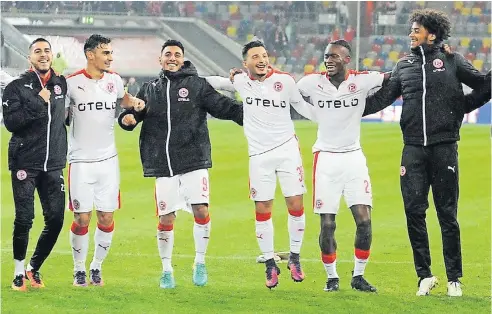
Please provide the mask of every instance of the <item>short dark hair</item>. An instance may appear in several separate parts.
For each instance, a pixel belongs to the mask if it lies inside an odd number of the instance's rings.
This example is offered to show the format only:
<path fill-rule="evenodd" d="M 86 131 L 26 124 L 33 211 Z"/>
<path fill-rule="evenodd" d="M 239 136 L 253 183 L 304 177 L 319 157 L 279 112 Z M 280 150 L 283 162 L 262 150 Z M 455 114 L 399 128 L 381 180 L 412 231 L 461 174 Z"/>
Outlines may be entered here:
<path fill-rule="evenodd" d="M 253 40 L 255 41 L 251 41 L 245 44 L 242 49 L 242 53 L 243 59 L 246 59 L 248 51 L 253 48 L 260 47 L 266 48 L 263 42 L 259 40 Z"/>
<path fill-rule="evenodd" d="M 86 40 L 83 48 L 84 50 L 84 54 L 88 51 L 94 50 L 96 48 L 100 45 L 103 44 L 107 44 L 111 43 L 111 39 L 98 34 L 93 34 Z"/>
<path fill-rule="evenodd" d="M 438 44 L 450 37 L 451 22 L 448 16 L 444 12 L 432 9 L 425 8 L 427 9 L 420 9 L 413 11 L 409 18 L 409 22 L 412 23 L 416 22 L 422 26 L 430 33 L 436 35 L 435 43 Z"/>
<path fill-rule="evenodd" d="M 331 45 L 335 45 L 345 47 L 348 51 L 350 56 L 352 51 L 351 48 L 350 44 L 345 40 L 344 39 L 340 39 L 338 40 L 332 41 L 328 44 Z"/>
<path fill-rule="evenodd" d="M 161 55 L 162 53 L 166 47 L 171 46 L 175 46 L 179 47 L 182 51 L 183 55 L 183 57 L 185 52 L 183 44 L 179 41 L 178 40 L 168 39 L 163 45 L 161 49 Z"/>
<path fill-rule="evenodd" d="M 40 37 L 38 39 L 37 37 L 34 41 L 33 40 L 29 46 L 29 50 L 31 50 L 32 46 L 37 43 L 40 42 L 44 42 L 48 43 L 48 44 L 51 50 L 51 45 L 49 41 L 44 38 Z"/>

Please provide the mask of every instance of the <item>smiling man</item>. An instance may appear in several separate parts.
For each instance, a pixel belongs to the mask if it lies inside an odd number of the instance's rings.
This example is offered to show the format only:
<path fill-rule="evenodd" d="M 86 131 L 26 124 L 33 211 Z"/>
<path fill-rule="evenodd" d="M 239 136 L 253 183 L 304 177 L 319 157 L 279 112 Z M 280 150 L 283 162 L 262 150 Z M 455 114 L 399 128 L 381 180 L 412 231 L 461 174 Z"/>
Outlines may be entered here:
<path fill-rule="evenodd" d="M 67 84 L 65 78 L 56 74 L 51 67 L 53 57 L 50 43 L 45 38 L 38 38 L 30 44 L 28 58 L 32 69 L 6 85 L 2 101 L 5 128 L 13 134 L 9 143 L 8 161 L 11 174 L 15 211 L 13 238 L 13 251 L 15 267 L 12 290 L 27 291 L 26 279 L 28 279 L 32 288 L 44 288 L 44 283 L 40 276 L 39 270 L 50 253 L 57 240 L 63 225 L 65 202 L 65 192 L 63 172 L 66 163 L 67 141 L 64 104 L 67 91 Z M 29 264 L 25 268 L 25 259 L 29 238 L 29 234 L 34 216 L 34 190 L 37 189 L 43 212 L 45 225 Z"/>
<path fill-rule="evenodd" d="M 447 295 L 460 297 L 463 293 L 459 279 L 462 275 L 462 264 L 460 230 L 457 218 L 457 212 L 459 188 L 458 149 L 457 142 L 460 138 L 459 132 L 462 124 L 464 113 L 480 106 L 490 92 L 490 75 L 486 76 L 477 70 L 459 53 L 444 53 L 440 47 L 442 42 L 450 36 L 451 22 L 443 12 L 431 9 L 415 10 L 411 15 L 410 41 L 411 53 L 398 61 L 387 85 L 368 99 L 368 105 L 379 110 L 390 105 L 401 95 L 403 100 L 400 124 L 403 134 L 404 146 L 401 159 L 400 182 L 410 241 L 412 247 L 416 273 L 419 278 L 417 295 L 422 296 L 428 295 L 437 282 L 431 271 L 431 261 L 426 223 L 426 210 L 429 206 L 428 195 L 431 186 L 442 236 L 444 261 L 447 275 Z M 462 83 L 477 91 L 466 97 L 463 92 Z"/>
<path fill-rule="evenodd" d="M 175 212 L 182 209 L 193 213 L 195 221 L 193 231 L 196 252 L 192 278 L 194 285 L 204 286 L 208 279 L 205 264 L 205 256 L 210 236 L 211 222 L 208 209 L 210 188 L 208 169 L 212 167 L 210 138 L 207 126 L 207 113 L 219 119 L 232 120 L 241 126 L 243 122 L 243 110 L 241 104 L 219 93 L 203 78 L 199 77 L 192 63 L 183 59 L 185 51 L 181 42 L 174 40 L 167 40 L 162 47 L 159 62 L 162 68 L 158 78 L 144 84 L 136 96 L 146 102 L 143 110 L 139 112 L 134 109 L 124 111 L 119 118 L 120 127 L 131 132 L 138 123 L 142 122 L 140 134 L 140 153 L 145 177 L 155 177 L 155 191 L 156 209 L 159 219 L 157 234 L 157 243 L 163 269 L 160 284 L 161 288 L 175 288 L 175 283 L 171 261 L 174 242 L 174 234 L 173 227 L 176 216 Z"/>

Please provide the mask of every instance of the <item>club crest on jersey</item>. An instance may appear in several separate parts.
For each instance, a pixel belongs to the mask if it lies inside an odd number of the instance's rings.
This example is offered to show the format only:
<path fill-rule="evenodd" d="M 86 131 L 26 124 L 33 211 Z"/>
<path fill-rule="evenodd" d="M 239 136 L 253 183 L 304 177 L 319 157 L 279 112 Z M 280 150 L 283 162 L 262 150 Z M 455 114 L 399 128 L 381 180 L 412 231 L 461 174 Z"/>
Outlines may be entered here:
<path fill-rule="evenodd" d="M 108 83 L 106 88 L 109 93 L 113 93 L 115 88 L 113 83 L 112 82 L 108 82 Z"/>
<path fill-rule="evenodd" d="M 251 197 L 255 198 L 254 197 L 258 194 L 257 193 L 256 189 L 252 188 L 251 187 L 250 192 Z"/>
<path fill-rule="evenodd" d="M 323 203 L 321 199 L 317 199 L 315 202 L 315 205 L 316 209 L 320 209 L 323 205 Z"/>
<path fill-rule="evenodd" d="M 18 172 L 17 170 L 16 176 L 19 181 L 22 181 L 26 179 L 27 178 L 27 174 L 25 170 L 19 170 Z"/>
<path fill-rule="evenodd" d="M 348 88 L 349 92 L 353 92 L 352 93 L 356 91 L 357 90 L 357 86 L 353 83 L 350 83 L 348 86 Z"/>
<path fill-rule="evenodd" d="M 54 92 L 56 95 L 60 95 L 62 94 L 62 90 L 60 86 L 59 85 L 55 85 L 54 88 Z"/>
<path fill-rule="evenodd" d="M 400 169 L 400 176 L 404 176 L 406 174 L 406 170 L 405 166 L 401 166 Z"/>
<path fill-rule="evenodd" d="M 443 66 L 443 61 L 440 59 L 435 59 L 433 62 L 433 66 L 438 69 L 442 68 Z"/>
<path fill-rule="evenodd" d="M 76 199 L 75 198 L 72 202 L 73 209 L 78 210 L 80 207 L 80 202 Z"/>
<path fill-rule="evenodd" d="M 162 201 L 160 201 L 159 204 L 159 208 L 161 211 L 165 211 L 167 207 L 167 206 L 166 202 Z"/>
<path fill-rule="evenodd" d="M 180 90 L 179 88 L 178 94 L 179 96 L 178 101 L 185 101 L 187 102 L 191 100 L 188 98 L 189 92 L 187 88 L 181 88 Z"/>
<path fill-rule="evenodd" d="M 281 92 L 283 89 L 283 84 L 280 82 L 275 82 L 273 86 L 274 86 L 274 90 L 278 92 Z"/>

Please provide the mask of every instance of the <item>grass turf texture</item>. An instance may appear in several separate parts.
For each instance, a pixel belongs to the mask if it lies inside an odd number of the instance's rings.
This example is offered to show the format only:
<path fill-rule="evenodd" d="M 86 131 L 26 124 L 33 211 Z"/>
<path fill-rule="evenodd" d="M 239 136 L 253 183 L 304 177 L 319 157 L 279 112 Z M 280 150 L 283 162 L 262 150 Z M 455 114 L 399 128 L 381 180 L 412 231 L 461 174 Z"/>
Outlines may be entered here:
<path fill-rule="evenodd" d="M 173 262 L 177 287 L 169 292 L 158 287 L 161 265 L 156 246 L 156 230 L 157 222 L 153 193 L 154 179 L 143 178 L 138 149 L 138 132 L 125 132 L 117 128 L 117 144 L 119 151 L 121 174 L 122 209 L 116 213 L 115 233 L 110 253 L 103 265 L 105 287 L 76 288 L 72 286 L 72 259 L 68 236 L 73 215 L 66 211 L 65 225 L 53 252 L 41 269 L 47 288 L 38 291 L 31 289 L 26 293 L 13 292 L 10 288 L 13 272 L 11 239 L 14 211 L 9 172 L 7 168 L 7 145 L 10 134 L 2 127 L 2 209 L 1 213 L 2 313 L 158 313 L 164 311 L 174 313 L 232 312 L 239 313 L 266 312 L 296 312 L 371 313 L 413 313 L 436 312 L 481 313 L 490 311 L 490 239 L 490 150 L 489 127 L 466 125 L 462 128 L 462 140 L 460 144 L 460 183 L 459 223 L 461 227 L 464 270 L 464 297 L 452 299 L 446 296 L 446 281 L 439 228 L 434 207 L 429 207 L 427 220 L 433 261 L 433 271 L 441 283 L 429 297 L 416 297 L 417 284 L 399 188 L 401 133 L 397 124 L 362 124 L 362 143 L 368 162 L 374 197 L 372 253 L 366 271 L 366 278 L 379 289 L 377 294 L 364 294 L 350 289 L 350 273 L 353 268 L 353 247 L 355 226 L 349 210 L 342 208 L 337 220 L 338 268 L 342 290 L 336 293 L 322 292 L 327 277 L 321 262 L 318 244 L 319 217 L 312 213 L 311 198 L 312 145 L 316 136 L 316 126 L 308 122 L 296 122 L 296 130 L 301 142 L 308 193 L 305 200 L 307 226 L 301 256 L 306 278 L 303 283 L 293 283 L 284 264 L 280 264 L 282 273 L 278 287 L 271 292 L 265 287 L 264 265 L 254 263 L 259 253 L 254 231 L 254 205 L 248 198 L 248 162 L 246 141 L 241 128 L 228 121 L 209 121 L 214 165 L 210 172 L 212 233 L 207 255 L 209 281 L 207 287 L 195 287 L 191 281 L 194 250 L 191 215 L 180 211 L 175 226 L 175 245 Z M 288 251 L 287 211 L 278 187 L 273 217 L 276 251 Z M 42 227 L 41 205 L 36 200 L 36 217 L 31 234 L 27 261 L 31 255 Z M 96 222 L 94 218 L 90 227 L 90 244 L 87 268 L 93 255 L 93 235 Z"/>

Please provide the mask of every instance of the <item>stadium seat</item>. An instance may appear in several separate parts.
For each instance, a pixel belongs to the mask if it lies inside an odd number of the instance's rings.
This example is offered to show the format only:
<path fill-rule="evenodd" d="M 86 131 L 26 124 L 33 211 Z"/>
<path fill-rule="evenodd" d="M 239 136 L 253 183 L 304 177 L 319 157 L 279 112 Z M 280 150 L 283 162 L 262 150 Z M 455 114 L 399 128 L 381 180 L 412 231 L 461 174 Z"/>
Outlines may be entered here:
<path fill-rule="evenodd" d="M 403 50 L 403 46 L 399 44 L 397 44 L 393 46 L 393 51 L 395 51 L 399 53 L 400 52 Z"/>
<path fill-rule="evenodd" d="M 392 36 L 386 36 L 385 39 L 385 44 L 393 45 L 395 42 L 395 38 Z"/>
<path fill-rule="evenodd" d="M 388 44 L 384 44 L 383 46 L 382 44 L 382 48 L 381 51 L 384 52 L 389 53 L 391 50 L 392 46 Z"/>
<path fill-rule="evenodd" d="M 491 34 L 492 32 L 491 33 L 492 29 L 492 25 L 490 22 L 488 25 L 488 34 Z"/>
<path fill-rule="evenodd" d="M 472 8 L 471 13 L 474 16 L 480 16 L 482 13 L 482 9 L 480 8 Z"/>
<path fill-rule="evenodd" d="M 237 28 L 233 26 L 229 26 L 228 28 L 227 26 L 227 36 L 232 38 L 236 38 L 237 36 Z"/>
<path fill-rule="evenodd" d="M 483 60 L 485 61 L 486 59 L 486 53 L 480 52 L 479 51 L 476 55 L 476 59 Z"/>
<path fill-rule="evenodd" d="M 467 16 L 471 14 L 471 8 L 467 8 L 465 7 L 461 9 L 461 13 L 463 16 Z"/>
<path fill-rule="evenodd" d="M 491 46 L 491 38 L 489 37 L 485 37 L 487 38 L 483 38 L 482 42 L 482 46 L 486 48 L 490 48 Z"/>
<path fill-rule="evenodd" d="M 314 66 L 310 64 L 306 64 L 304 67 L 304 74 L 309 74 L 314 72 L 315 68 Z"/>
<path fill-rule="evenodd" d="M 484 62 L 483 60 L 475 59 L 472 63 L 475 68 L 480 71 L 482 71 L 483 66 Z"/>
<path fill-rule="evenodd" d="M 374 44 L 372 47 L 372 51 L 377 52 L 375 53 L 379 53 L 381 50 L 381 46 L 377 44 Z"/>
<path fill-rule="evenodd" d="M 475 58 L 475 54 L 471 52 L 468 52 L 465 56 L 466 59 L 470 61 L 473 61 Z"/>
<path fill-rule="evenodd" d="M 270 56 L 269 59 L 270 64 L 275 64 L 276 62 L 276 57 L 274 56 Z"/>
<path fill-rule="evenodd" d="M 363 59 L 363 63 L 362 61 L 363 65 L 367 68 L 370 68 L 372 65 L 374 60 L 369 58 L 367 58 Z"/>
<path fill-rule="evenodd" d="M 454 4 L 454 8 L 460 10 L 464 7 L 463 1 L 455 1 Z"/>
<path fill-rule="evenodd" d="M 470 43 L 470 38 L 468 37 L 462 37 L 460 43 L 461 46 L 468 48 Z"/>
<path fill-rule="evenodd" d="M 253 41 L 252 40 L 254 36 L 254 34 L 248 34 L 247 37 L 247 42 Z"/>
<path fill-rule="evenodd" d="M 391 51 L 388 56 L 388 60 L 391 60 L 393 62 L 397 62 L 399 59 L 399 52 L 397 51 Z"/>
<path fill-rule="evenodd" d="M 375 66 L 383 67 L 385 63 L 386 62 L 382 59 L 378 59 L 372 64 Z"/>

